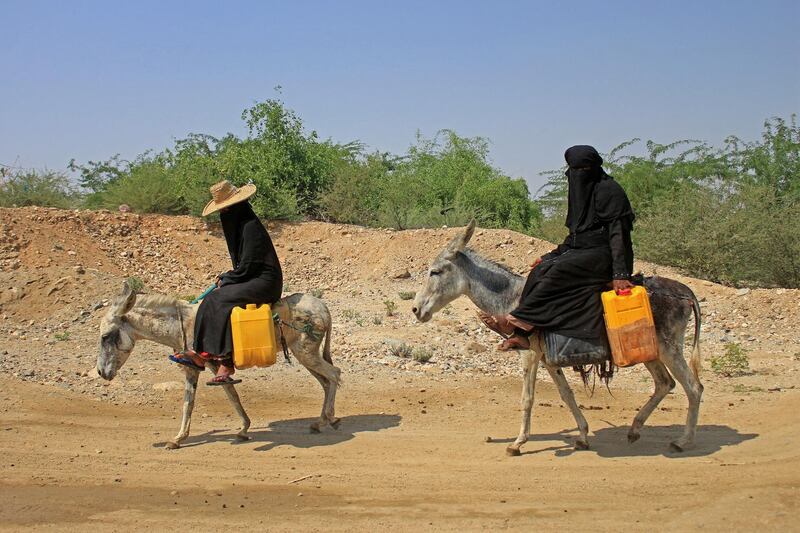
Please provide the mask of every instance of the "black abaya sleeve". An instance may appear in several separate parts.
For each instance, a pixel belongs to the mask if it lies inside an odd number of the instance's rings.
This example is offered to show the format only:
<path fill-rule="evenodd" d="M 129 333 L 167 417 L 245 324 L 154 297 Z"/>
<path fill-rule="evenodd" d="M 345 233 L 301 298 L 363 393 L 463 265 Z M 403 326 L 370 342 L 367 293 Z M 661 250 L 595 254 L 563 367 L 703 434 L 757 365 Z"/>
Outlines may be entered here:
<path fill-rule="evenodd" d="M 545 254 L 541 257 L 543 261 L 554 258 L 560 255 L 570 247 L 566 242 L 569 237 L 568 235 L 562 244 L 559 244 L 557 248 Z"/>
<path fill-rule="evenodd" d="M 609 246 L 611 250 L 612 262 L 612 278 L 616 280 L 626 280 L 630 278 L 633 268 L 633 255 L 630 224 L 626 218 L 614 220 L 608 224 L 609 238 Z"/>

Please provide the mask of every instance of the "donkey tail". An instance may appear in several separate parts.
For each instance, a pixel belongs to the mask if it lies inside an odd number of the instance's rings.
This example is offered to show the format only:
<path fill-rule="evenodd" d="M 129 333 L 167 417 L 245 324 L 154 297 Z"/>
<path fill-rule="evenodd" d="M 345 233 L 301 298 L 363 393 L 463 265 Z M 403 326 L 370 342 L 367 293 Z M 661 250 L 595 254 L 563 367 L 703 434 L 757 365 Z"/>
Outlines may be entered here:
<path fill-rule="evenodd" d="M 691 304 L 694 315 L 694 335 L 692 351 L 689 361 L 689 365 L 695 376 L 699 381 L 699 376 L 702 365 L 701 358 L 700 342 L 701 324 L 701 311 L 699 303 L 696 297 L 692 294 Z"/>

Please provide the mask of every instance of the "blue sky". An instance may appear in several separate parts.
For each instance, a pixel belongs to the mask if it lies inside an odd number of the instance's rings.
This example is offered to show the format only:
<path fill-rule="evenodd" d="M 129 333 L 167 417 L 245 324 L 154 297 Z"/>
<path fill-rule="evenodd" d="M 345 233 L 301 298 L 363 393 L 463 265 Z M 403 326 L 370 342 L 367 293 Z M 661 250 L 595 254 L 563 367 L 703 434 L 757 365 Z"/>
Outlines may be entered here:
<path fill-rule="evenodd" d="M 0 50 L 0 164 L 64 170 L 69 160 L 104 159 L 118 152 L 128 159 L 149 148 L 160 150 L 190 132 L 244 134 L 240 112 L 256 101 L 275 96 L 274 86 L 281 85 L 283 100 L 301 116 L 308 128 L 337 141 L 361 140 L 371 148 L 400 153 L 413 143 L 417 130 L 428 137 L 444 127 L 464 135 L 489 137 L 493 162 L 510 175 L 526 177 L 534 190 L 542 181 L 538 172 L 560 166 L 566 146 L 587 143 L 603 151 L 635 136 L 665 142 L 686 138 L 704 139 L 718 146 L 729 133 L 756 140 L 766 118 L 800 112 L 800 1 L 448 2 L 444 1 L 212 2 L 84 2 L 0 1 L 3 32 Z"/>

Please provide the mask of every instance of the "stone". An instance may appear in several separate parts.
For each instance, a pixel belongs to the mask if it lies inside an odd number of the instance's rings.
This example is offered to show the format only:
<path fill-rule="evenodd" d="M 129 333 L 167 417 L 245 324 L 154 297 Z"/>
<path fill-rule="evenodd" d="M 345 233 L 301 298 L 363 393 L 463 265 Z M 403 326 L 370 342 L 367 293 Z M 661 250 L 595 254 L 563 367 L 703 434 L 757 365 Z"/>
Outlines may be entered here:
<path fill-rule="evenodd" d="M 736 296 L 744 296 L 750 293 L 750 289 L 748 288 L 742 288 L 736 291 Z"/>
<path fill-rule="evenodd" d="M 166 382 L 157 383 L 152 386 L 153 389 L 159 391 L 163 391 L 182 390 L 184 387 L 182 383 L 175 381 L 170 381 Z"/>
<path fill-rule="evenodd" d="M 467 351 L 473 353 L 481 353 L 485 352 L 489 349 L 484 345 L 474 341 L 470 341 L 472 342 L 467 343 L 466 348 Z"/>
<path fill-rule="evenodd" d="M 411 275 L 408 269 L 401 269 L 392 273 L 392 278 L 395 279 L 407 279 L 411 277 Z"/>

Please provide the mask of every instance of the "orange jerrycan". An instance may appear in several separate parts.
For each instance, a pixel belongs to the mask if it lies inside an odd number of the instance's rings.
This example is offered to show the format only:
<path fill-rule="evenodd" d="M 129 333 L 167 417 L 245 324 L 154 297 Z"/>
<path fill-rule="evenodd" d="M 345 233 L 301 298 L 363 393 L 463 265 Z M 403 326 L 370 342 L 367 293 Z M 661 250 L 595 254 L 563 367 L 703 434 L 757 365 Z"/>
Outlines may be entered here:
<path fill-rule="evenodd" d="M 235 368 L 264 367 L 269 366 L 275 363 L 277 350 L 275 339 L 275 329 L 270 305 L 266 304 L 259 306 L 255 304 L 247 304 L 246 308 L 235 307 L 232 311 L 230 316 L 234 351 L 233 356 Z"/>
<path fill-rule="evenodd" d="M 619 295 L 614 290 L 601 293 L 604 310 L 604 317 L 614 364 L 620 367 L 630 366 L 639 363 L 658 359 L 658 348 L 657 339 L 653 317 L 647 293 L 644 287 L 636 286 L 631 289 L 620 291 Z"/>

